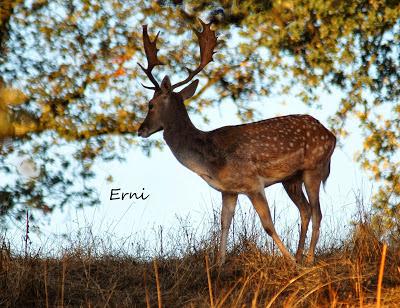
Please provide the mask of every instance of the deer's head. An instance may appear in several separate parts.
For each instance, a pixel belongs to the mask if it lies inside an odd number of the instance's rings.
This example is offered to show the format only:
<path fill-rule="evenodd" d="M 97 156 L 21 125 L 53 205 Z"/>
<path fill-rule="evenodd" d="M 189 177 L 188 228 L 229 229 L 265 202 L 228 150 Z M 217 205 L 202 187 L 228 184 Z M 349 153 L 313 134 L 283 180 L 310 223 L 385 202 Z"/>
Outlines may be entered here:
<path fill-rule="evenodd" d="M 143 40 L 145 52 L 148 63 L 147 69 L 139 63 L 140 66 L 154 86 L 143 86 L 154 91 L 154 95 L 148 104 L 148 112 L 146 117 L 138 131 L 139 136 L 146 138 L 156 132 L 163 130 L 166 117 L 173 110 L 172 105 L 181 103 L 185 100 L 193 96 L 196 90 L 198 84 L 198 80 L 193 81 L 183 89 L 178 92 L 173 90 L 186 84 L 192 80 L 194 76 L 201 72 L 206 65 L 213 60 L 214 49 L 217 43 L 215 32 L 210 29 L 210 24 L 206 24 L 200 20 L 204 30 L 201 32 L 194 30 L 198 38 L 200 49 L 201 58 L 199 66 L 194 70 L 187 69 L 190 75 L 184 80 L 172 85 L 168 76 L 165 76 L 160 85 L 152 74 L 152 70 L 155 66 L 164 64 L 157 58 L 157 52 L 156 43 L 159 33 L 157 34 L 155 39 L 151 41 L 147 32 L 147 26 L 143 24 Z"/>

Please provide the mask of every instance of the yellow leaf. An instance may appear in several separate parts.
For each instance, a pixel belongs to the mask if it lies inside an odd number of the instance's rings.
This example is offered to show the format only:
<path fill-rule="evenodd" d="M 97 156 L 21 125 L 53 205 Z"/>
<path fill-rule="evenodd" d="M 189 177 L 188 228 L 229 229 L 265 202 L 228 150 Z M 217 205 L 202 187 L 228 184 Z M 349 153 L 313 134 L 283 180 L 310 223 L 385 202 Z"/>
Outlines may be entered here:
<path fill-rule="evenodd" d="M 17 89 L 9 88 L 1 88 L 0 91 L 0 104 L 3 105 L 18 105 L 23 103 L 27 100 L 27 96 L 21 91 Z"/>

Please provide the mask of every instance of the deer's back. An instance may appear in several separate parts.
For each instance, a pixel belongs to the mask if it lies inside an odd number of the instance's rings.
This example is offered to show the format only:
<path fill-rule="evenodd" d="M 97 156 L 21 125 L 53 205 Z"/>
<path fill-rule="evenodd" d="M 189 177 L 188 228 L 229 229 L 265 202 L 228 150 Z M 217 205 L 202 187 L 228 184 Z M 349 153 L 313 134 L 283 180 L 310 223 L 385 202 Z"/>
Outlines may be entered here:
<path fill-rule="evenodd" d="M 266 183 L 279 181 L 300 170 L 316 168 L 329 162 L 332 153 L 336 142 L 335 136 L 317 120 L 309 115 L 289 115 L 241 125 L 222 127 L 208 133 L 208 137 L 212 139 L 213 148 L 224 158 L 224 165 L 219 171 L 219 176 L 227 178 L 237 178 L 237 173 L 241 178 L 258 177 L 265 178 Z"/>
<path fill-rule="evenodd" d="M 218 147 L 230 155 L 234 155 L 240 158 L 262 159 L 262 157 L 274 158 L 300 150 L 304 150 L 304 157 L 315 160 L 321 158 L 321 154 L 326 154 L 336 142 L 335 136 L 317 120 L 309 115 L 291 115 L 273 118 L 251 123 L 233 126 L 225 126 L 210 132 L 211 136 Z"/>

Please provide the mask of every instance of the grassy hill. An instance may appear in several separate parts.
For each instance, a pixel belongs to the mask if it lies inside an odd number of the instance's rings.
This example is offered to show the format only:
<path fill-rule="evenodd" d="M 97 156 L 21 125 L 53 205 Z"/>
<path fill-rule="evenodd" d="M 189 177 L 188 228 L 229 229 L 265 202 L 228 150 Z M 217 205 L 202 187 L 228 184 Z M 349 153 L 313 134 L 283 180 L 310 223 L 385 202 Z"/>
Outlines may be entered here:
<path fill-rule="evenodd" d="M 57 257 L 49 257 L 42 251 L 22 256 L 13 252 L 7 239 L 3 238 L 0 254 L 0 307 L 159 307 L 263 307 L 377 307 L 378 289 L 381 290 L 381 306 L 396 307 L 400 302 L 400 254 L 395 244 L 388 245 L 386 256 L 381 257 L 386 245 L 380 241 L 368 223 L 358 221 L 347 238 L 319 249 L 315 265 L 305 265 L 293 264 L 285 260 L 269 246 L 260 246 L 260 238 L 266 239 L 266 235 L 242 231 L 229 250 L 227 262 L 221 269 L 214 265 L 217 249 L 215 232 L 211 232 L 207 238 L 192 245 L 182 253 L 181 239 L 177 239 L 176 248 L 163 255 L 138 257 L 128 253 L 98 248 L 103 239 L 74 244 Z M 382 282 L 378 281 L 381 272 Z"/>

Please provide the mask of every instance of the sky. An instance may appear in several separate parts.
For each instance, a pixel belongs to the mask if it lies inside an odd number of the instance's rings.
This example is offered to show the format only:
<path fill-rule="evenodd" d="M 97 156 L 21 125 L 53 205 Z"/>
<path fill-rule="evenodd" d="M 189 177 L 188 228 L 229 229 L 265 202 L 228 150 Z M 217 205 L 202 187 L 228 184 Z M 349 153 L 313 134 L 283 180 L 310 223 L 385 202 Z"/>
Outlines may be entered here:
<path fill-rule="evenodd" d="M 208 231 L 215 211 L 221 211 L 221 195 L 198 176 L 180 164 L 175 158 L 167 146 L 162 150 L 154 149 L 150 157 L 144 155 L 139 148 L 133 148 L 127 153 L 125 162 L 95 163 L 95 185 L 99 193 L 100 205 L 81 209 L 66 207 L 62 210 L 57 210 L 37 224 L 30 223 L 31 250 L 56 251 L 70 244 L 71 238 L 88 235 L 100 238 L 111 237 L 117 247 L 120 243 L 144 241 L 150 250 L 157 249 L 160 239 L 160 230 L 173 235 L 182 231 L 182 224 L 200 234 Z M 353 158 L 356 150 L 362 149 L 362 137 L 356 121 L 350 119 L 347 127 L 350 133 L 346 139 L 340 140 L 341 146 L 337 146 L 332 158 L 330 177 L 320 195 L 323 218 L 321 228 L 321 238 L 329 239 L 334 231 L 343 236 L 350 226 L 350 222 L 357 211 L 356 197 L 360 195 L 368 202 L 375 187 Z M 261 98 L 257 101 L 249 102 L 260 114 L 255 120 L 290 114 L 303 113 L 312 115 L 326 126 L 328 117 L 334 114 L 338 107 L 342 94 L 338 92 L 326 93 L 320 92 L 320 110 L 306 105 L 299 99 L 292 95 Z M 266 195 L 277 226 L 278 233 L 283 235 L 287 228 L 291 229 L 296 237 L 299 226 L 299 217 L 298 210 L 288 197 L 281 184 L 276 184 L 266 189 Z M 221 126 L 239 124 L 234 103 L 225 101 L 218 106 L 204 111 L 210 120 L 207 124 L 198 116 L 190 115 L 194 125 L 203 130 L 211 130 Z M 14 222 L 8 233 L 8 238 L 13 238 L 13 247 L 23 252 L 26 222 Z M 247 198 L 241 195 L 235 212 L 250 213 L 246 217 L 260 227 L 260 222 Z M 145 200 L 109 200 L 113 188 L 121 191 L 149 195 Z M 15 161 L 16 168 L 26 176 L 34 176 L 36 171 L 29 158 L 23 157 Z M 237 39 L 231 39 L 227 42 L 233 49 Z M 162 139 L 162 131 L 149 138 Z M 111 184 L 106 179 L 110 174 L 114 180 Z M 240 223 L 234 219 L 233 225 Z"/>
<path fill-rule="evenodd" d="M 149 158 L 137 148 L 132 148 L 127 155 L 126 162 L 112 162 L 105 165 L 97 163 L 94 168 L 97 174 L 95 183 L 98 190 L 101 204 L 95 207 L 88 207 L 80 210 L 68 207 L 57 211 L 37 225 L 30 223 L 31 250 L 57 251 L 62 247 L 68 246 L 72 238 L 87 233 L 98 238 L 110 237 L 116 246 L 128 242 L 145 242 L 150 251 L 156 251 L 160 240 L 160 230 L 171 235 L 178 233 L 183 224 L 201 234 L 206 232 L 213 218 L 213 213 L 221 209 L 221 195 L 197 175 L 186 168 L 177 161 L 167 146 L 162 150 L 154 150 Z M 321 205 L 323 216 L 320 238 L 328 240 L 333 232 L 338 232 L 342 237 L 351 226 L 350 222 L 357 212 L 357 196 L 361 195 L 368 202 L 374 189 L 374 185 L 353 159 L 355 150 L 360 149 L 362 140 L 356 121 L 349 121 L 350 136 L 340 142 L 342 146 L 337 146 L 332 158 L 331 171 L 325 189 L 321 189 Z M 318 109 L 307 106 L 294 96 L 265 98 L 251 103 L 262 115 L 257 120 L 286 114 L 303 113 L 310 114 L 327 126 L 327 119 L 337 108 L 341 95 L 335 92 L 330 94 L 321 93 L 320 100 L 322 108 Z M 282 234 L 288 228 L 292 230 L 296 238 L 299 225 L 299 215 L 297 209 L 287 196 L 280 183 L 266 188 L 266 195 L 272 212 L 275 217 L 278 233 Z M 206 111 L 211 122 L 205 124 L 200 117 L 191 115 L 191 119 L 197 127 L 203 130 L 211 130 L 221 126 L 241 123 L 235 114 L 235 108 L 232 103 L 224 102 L 218 107 Z M 23 251 L 26 223 L 15 223 L 8 232 L 8 236 L 13 239 L 14 248 Z M 120 191 L 148 195 L 147 200 L 110 200 L 111 189 L 122 189 Z M 240 196 L 236 212 L 248 213 L 248 219 L 255 220 L 256 225 L 261 226 L 249 201 L 245 196 Z M 162 131 L 149 138 L 162 138 Z M 105 179 L 110 174 L 114 179 L 112 184 Z"/>

